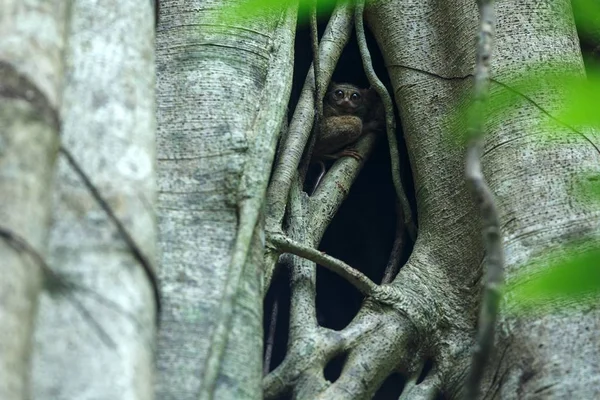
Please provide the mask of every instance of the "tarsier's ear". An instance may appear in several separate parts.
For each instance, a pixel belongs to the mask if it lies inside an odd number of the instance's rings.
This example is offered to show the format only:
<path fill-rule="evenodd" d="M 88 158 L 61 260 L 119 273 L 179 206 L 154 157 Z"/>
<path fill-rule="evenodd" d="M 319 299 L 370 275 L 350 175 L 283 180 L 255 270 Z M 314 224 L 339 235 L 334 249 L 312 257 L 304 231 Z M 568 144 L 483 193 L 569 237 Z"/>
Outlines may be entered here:
<path fill-rule="evenodd" d="M 372 98 L 376 93 L 375 89 L 371 86 L 367 89 L 361 89 L 361 92 L 362 96 L 368 99 Z"/>
<path fill-rule="evenodd" d="M 374 100 L 379 99 L 379 96 L 376 90 L 373 86 L 371 86 L 367 89 L 366 90 L 366 96 L 368 96 L 368 98 Z"/>

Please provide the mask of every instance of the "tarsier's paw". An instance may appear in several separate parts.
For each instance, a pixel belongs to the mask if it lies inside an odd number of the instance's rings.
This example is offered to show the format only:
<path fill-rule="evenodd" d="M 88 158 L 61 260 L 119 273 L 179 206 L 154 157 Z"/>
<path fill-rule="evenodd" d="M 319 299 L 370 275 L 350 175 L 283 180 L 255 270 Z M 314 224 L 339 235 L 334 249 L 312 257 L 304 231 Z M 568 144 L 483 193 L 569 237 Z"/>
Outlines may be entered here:
<path fill-rule="evenodd" d="M 359 154 L 357 150 L 353 149 L 347 149 L 342 151 L 337 154 L 339 157 L 337 158 L 340 158 L 346 156 L 351 157 L 360 162 L 361 161 L 363 160 L 363 157 Z"/>
<path fill-rule="evenodd" d="M 360 162 L 364 159 L 363 158 L 356 149 L 346 149 L 337 153 L 325 155 L 321 156 L 322 159 L 335 160 L 346 156 L 351 157 Z"/>

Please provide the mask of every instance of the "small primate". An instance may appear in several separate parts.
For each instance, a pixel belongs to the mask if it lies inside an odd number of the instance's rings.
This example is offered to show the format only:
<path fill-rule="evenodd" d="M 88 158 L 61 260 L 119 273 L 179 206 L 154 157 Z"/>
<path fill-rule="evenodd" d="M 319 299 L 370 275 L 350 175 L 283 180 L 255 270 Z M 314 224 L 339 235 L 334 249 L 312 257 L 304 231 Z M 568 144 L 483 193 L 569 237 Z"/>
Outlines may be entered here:
<path fill-rule="evenodd" d="M 323 118 L 319 127 L 319 133 L 313 151 L 313 160 L 321 164 L 321 172 L 315 186 L 316 189 L 325 171 L 323 160 L 328 159 L 336 159 L 346 156 L 352 157 L 359 161 L 363 158 L 356 150 L 348 147 L 357 141 L 363 134 L 383 130 L 385 125 L 385 113 L 382 102 L 374 89 L 361 89 L 354 85 L 346 83 L 332 83 L 324 97 Z"/>

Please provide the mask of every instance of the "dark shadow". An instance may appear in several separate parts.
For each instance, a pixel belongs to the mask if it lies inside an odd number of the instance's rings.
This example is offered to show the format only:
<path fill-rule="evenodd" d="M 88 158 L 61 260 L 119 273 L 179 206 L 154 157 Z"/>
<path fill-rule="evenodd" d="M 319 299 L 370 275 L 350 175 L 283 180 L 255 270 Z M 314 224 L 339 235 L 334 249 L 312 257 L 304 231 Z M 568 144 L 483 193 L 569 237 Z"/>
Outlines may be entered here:
<path fill-rule="evenodd" d="M 275 399 L 278 400 L 292 400 L 293 398 L 293 397 L 292 393 L 288 393 L 280 396 Z"/>
<path fill-rule="evenodd" d="M 401 394 L 405 386 L 406 380 L 402 374 L 398 373 L 393 373 L 385 380 L 375 394 L 372 400 L 397 400 Z"/>
<path fill-rule="evenodd" d="M 332 383 L 336 381 L 340 376 L 345 363 L 348 354 L 344 353 L 335 357 L 327 363 L 325 367 L 323 372 L 325 379 Z"/>
<path fill-rule="evenodd" d="M 593 70 L 597 72 L 600 66 L 600 40 L 597 36 L 600 32 L 597 27 L 600 22 L 600 15 L 595 16 L 596 26 L 590 26 L 589 23 L 590 16 L 585 7 L 583 7 L 582 1 L 572 1 L 572 8 L 583 57 L 586 70 L 588 74 Z"/>
<path fill-rule="evenodd" d="M 431 359 L 427 359 L 419 376 L 416 382 L 417 385 L 421 383 L 427 376 L 429 374 L 433 367 L 433 362 Z"/>
<path fill-rule="evenodd" d="M 363 273 L 376 283 L 381 281 L 394 240 L 395 228 L 395 193 L 391 181 L 390 164 L 387 143 L 380 140 L 372 156 L 352 187 L 349 194 L 326 231 L 319 248 L 332 256 L 342 260 Z M 357 313 L 364 297 L 348 282 L 323 267 L 317 269 L 317 310 L 319 322 L 322 326 L 337 330 L 343 329 Z"/>
<path fill-rule="evenodd" d="M 275 334 L 269 371 L 271 371 L 281 364 L 285 356 L 287 347 L 289 328 L 290 293 L 289 282 L 289 273 L 287 269 L 279 265 L 275 272 L 277 272 L 268 291 L 263 304 L 263 337 L 264 341 L 263 358 L 267 348 L 271 323 L 275 302 L 277 302 L 277 317 L 275 321 Z"/>

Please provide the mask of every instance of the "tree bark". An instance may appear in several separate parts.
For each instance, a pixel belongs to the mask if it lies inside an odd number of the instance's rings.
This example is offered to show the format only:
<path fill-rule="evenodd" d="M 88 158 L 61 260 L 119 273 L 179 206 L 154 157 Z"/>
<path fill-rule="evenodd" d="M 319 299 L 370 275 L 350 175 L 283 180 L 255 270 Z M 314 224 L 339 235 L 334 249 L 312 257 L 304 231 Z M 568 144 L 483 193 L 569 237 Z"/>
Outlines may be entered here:
<path fill-rule="evenodd" d="M 304 193 L 295 173 L 310 135 L 314 112 L 314 77 L 310 71 L 275 169 L 271 171 L 278 135 L 282 131 L 291 87 L 297 4 L 286 4 L 253 18 L 223 19 L 222 11 L 238 2 L 162 0 L 157 39 L 158 138 L 154 136 L 153 2 L 74 0 L 71 13 L 70 2 L 0 2 L 0 198 L 0 398 L 113 399 L 165 399 L 261 399 L 289 394 L 298 399 L 371 399 L 386 378 L 399 373 L 407 380 L 401 399 L 463 398 L 474 341 L 484 255 L 479 214 L 465 182 L 465 122 L 457 118 L 471 96 L 478 20 L 474 1 L 388 0 L 369 3 L 366 18 L 385 58 L 413 170 L 419 231 L 412 255 L 390 284 L 378 285 L 351 266 L 317 250 L 319 242 L 373 148 L 375 135 L 367 135 L 355 143 L 363 161 L 348 158 L 337 161 L 311 196 Z M 496 197 L 504 238 L 507 280 L 519 274 L 555 249 L 578 240 L 597 247 L 600 211 L 574 197 L 574 190 L 587 176 L 600 174 L 600 138 L 597 130 L 576 131 L 553 118 L 567 96 L 553 76 L 585 77 L 569 1 L 496 0 L 497 27 L 492 62 L 491 104 L 509 88 L 519 101 L 502 105 L 503 113 L 490 115 L 482 163 L 486 179 Z M 551 314 L 514 314 L 509 292 L 499 321 L 494 353 L 486 371 L 480 398 L 600 398 L 598 308 L 591 303 Z M 262 300 L 279 259 L 290 267 L 291 287 L 289 343 L 284 361 L 262 379 Z M 338 332 L 318 325 L 315 295 L 317 263 L 339 274 L 367 297 L 360 311 L 347 327 Z M 326 85 L 351 31 L 352 7 L 340 3 L 321 40 L 318 87 Z M 322 373 L 334 357 L 345 356 L 342 374 L 332 383 Z M 162 303 L 158 300 L 154 263 L 161 262 Z M 548 79 L 532 82 L 531 71 L 541 66 Z M 158 335 L 158 377 L 154 380 L 154 344 Z M 68 48 L 63 50 L 68 14 L 72 15 Z M 52 188 L 56 152 L 60 151 L 56 188 Z M 156 316 L 162 304 L 161 331 L 156 335 Z M 62 93 L 63 54 L 66 61 L 66 84 Z"/>

